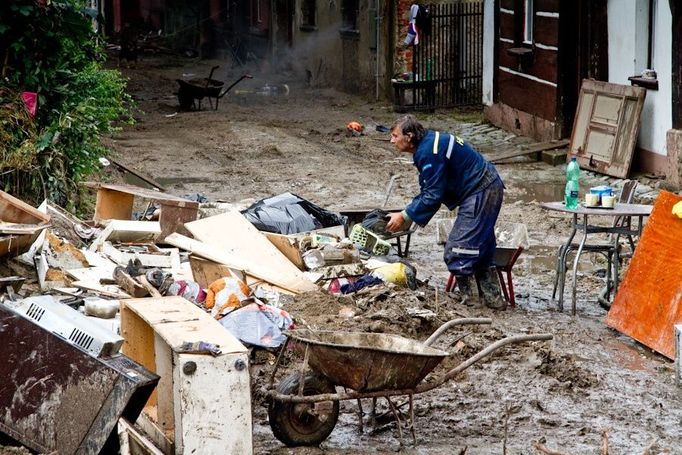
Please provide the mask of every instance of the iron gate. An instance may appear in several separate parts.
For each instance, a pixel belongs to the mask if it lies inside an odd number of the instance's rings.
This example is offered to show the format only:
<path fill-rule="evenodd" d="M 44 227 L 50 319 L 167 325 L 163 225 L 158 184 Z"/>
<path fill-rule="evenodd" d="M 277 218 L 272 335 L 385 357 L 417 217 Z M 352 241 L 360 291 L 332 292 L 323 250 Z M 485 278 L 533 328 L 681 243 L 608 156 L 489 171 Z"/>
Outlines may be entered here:
<path fill-rule="evenodd" d="M 421 37 L 419 45 L 413 46 L 412 69 L 412 85 L 404 88 L 412 91 L 413 110 L 432 110 L 436 108 L 447 108 L 480 104 L 482 100 L 483 34 L 483 0 L 467 0 L 451 3 L 430 5 L 431 19 L 431 34 Z"/>

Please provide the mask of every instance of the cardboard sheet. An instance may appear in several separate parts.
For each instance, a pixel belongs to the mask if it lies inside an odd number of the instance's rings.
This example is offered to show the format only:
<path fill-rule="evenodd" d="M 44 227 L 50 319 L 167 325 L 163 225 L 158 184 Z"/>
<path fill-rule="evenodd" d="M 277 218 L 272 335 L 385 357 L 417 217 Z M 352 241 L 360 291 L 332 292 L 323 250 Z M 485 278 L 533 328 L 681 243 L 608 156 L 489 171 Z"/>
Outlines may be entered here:
<path fill-rule="evenodd" d="M 682 321 L 682 220 L 671 214 L 672 206 L 682 199 L 682 197 L 663 191 L 656 200 L 653 209 L 607 317 L 607 325 L 633 338 L 669 358 L 674 359 L 674 325 Z"/>
<path fill-rule="evenodd" d="M 305 278 L 302 272 L 285 256 L 259 231 L 240 213 L 236 211 L 230 211 L 226 213 L 192 222 L 184 225 L 196 239 L 212 247 L 222 255 L 234 259 L 227 265 L 234 264 L 239 268 L 250 274 L 283 288 L 296 293 L 317 290 L 317 286 Z"/>

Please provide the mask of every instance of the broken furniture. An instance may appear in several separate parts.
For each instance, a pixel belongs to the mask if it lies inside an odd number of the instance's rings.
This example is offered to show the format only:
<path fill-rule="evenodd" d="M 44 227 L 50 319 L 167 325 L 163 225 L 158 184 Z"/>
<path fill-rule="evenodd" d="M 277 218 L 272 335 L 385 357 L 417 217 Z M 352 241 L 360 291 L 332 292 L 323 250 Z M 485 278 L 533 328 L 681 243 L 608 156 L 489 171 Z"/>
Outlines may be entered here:
<path fill-rule="evenodd" d="M 382 240 L 387 241 L 393 245 L 396 248 L 398 256 L 403 257 L 408 257 L 411 238 L 411 235 L 418 229 L 414 223 L 408 229 L 388 235 L 375 234 Z M 341 215 L 347 217 L 348 221 L 346 227 L 346 236 L 350 236 L 353 226 L 362 222 L 367 215 L 375 209 L 361 209 L 344 209 L 339 212 Z M 389 212 L 398 212 L 402 210 L 402 208 L 386 208 L 385 211 Z M 404 249 L 402 242 L 401 238 L 405 238 Z"/>
<path fill-rule="evenodd" d="M 121 311 L 121 332 L 124 339 L 123 352 L 161 377 L 156 393 L 150 397 L 138 422 L 141 428 L 165 453 L 186 454 L 207 453 L 252 454 L 252 444 L 250 377 L 248 367 L 248 350 L 213 318 L 195 305 L 180 297 L 161 297 L 123 300 Z M 183 344 L 203 342 L 219 346 L 221 353 L 217 355 L 184 352 Z"/>
<path fill-rule="evenodd" d="M 10 255 L 15 256 L 27 251 L 43 229 L 47 227 L 50 220 L 49 216 L 24 202 L 4 192 L 0 191 L 0 257 Z"/>
<path fill-rule="evenodd" d="M 161 229 L 160 240 L 174 232 L 183 232 L 184 223 L 196 220 L 198 211 L 199 203 L 194 201 L 156 191 L 130 185 L 100 184 L 88 184 L 97 189 L 97 197 L 94 217 L 94 221 L 115 220 L 131 220 L 133 213 L 133 205 L 136 197 L 145 201 L 149 204 L 158 204 L 160 209 L 159 220 Z"/>
<path fill-rule="evenodd" d="M 441 326 L 424 343 L 394 335 L 376 333 L 316 331 L 307 329 L 289 331 L 284 351 L 295 348 L 301 351 L 303 363 L 295 372 L 284 379 L 274 388 L 274 378 L 282 356 L 278 358 L 270 378 L 267 395 L 271 399 L 268 411 L 270 425 L 274 435 L 288 446 L 317 445 L 324 441 L 334 429 L 339 415 L 339 400 L 358 400 L 361 429 L 363 412 L 361 405 L 361 398 L 386 398 L 396 422 L 399 437 L 402 445 L 402 428 L 405 423 L 415 441 L 413 396 L 439 387 L 479 360 L 508 344 L 552 339 L 552 334 L 537 334 L 513 336 L 498 340 L 440 376 L 424 382 L 425 377 L 447 357 L 449 353 L 431 346 L 452 326 L 470 324 L 491 324 L 492 320 L 487 318 L 467 318 L 448 321 Z M 404 413 L 397 409 L 390 397 L 407 396 L 409 407 Z M 344 392 L 337 392 L 337 386 L 343 386 Z"/>
<path fill-rule="evenodd" d="M 158 377 L 123 355 L 97 358 L 82 349 L 76 342 L 85 338 L 68 340 L 38 325 L 32 319 L 0 304 L 0 356 L 3 360 L 0 367 L 0 373 L 5 380 L 0 388 L 0 404 L 4 410 L 0 417 L 0 430 L 38 453 L 81 454 L 118 453 L 117 423 L 120 417 L 135 421 L 158 381 Z"/>
<path fill-rule="evenodd" d="M 682 197 L 662 190 L 654 204 L 653 209 L 606 318 L 607 325 L 629 336 L 670 359 L 674 359 L 674 325 L 682 322 L 682 257 L 680 253 L 680 241 L 682 237 L 682 220 L 671 213 L 672 208 Z"/>
<path fill-rule="evenodd" d="M 582 233 L 582 238 L 576 252 L 572 272 L 572 314 L 576 315 L 577 270 L 580 257 L 587 242 L 588 234 L 613 234 L 615 239 L 617 235 L 635 237 L 639 237 L 642 231 L 643 219 L 651 214 L 652 206 L 648 205 L 617 203 L 614 208 L 587 208 L 581 205 L 574 209 L 567 209 L 563 202 L 551 202 L 540 204 L 543 209 L 572 215 L 571 230 L 567 240 L 559 249 L 557 254 L 558 260 L 557 270 L 558 278 L 557 282 L 559 295 L 558 302 L 558 309 L 563 312 L 563 293 L 566 276 L 566 263 L 568 254 L 571 250 L 572 242 L 579 229 Z M 600 226 L 594 222 L 590 223 L 590 217 L 594 221 L 594 217 L 621 217 L 627 221 L 620 225 Z M 637 226 L 632 226 L 632 217 L 638 218 Z M 617 261 L 613 261 L 613 266 L 617 269 Z M 578 216 L 582 218 L 582 222 L 578 222 Z M 617 275 L 618 269 L 613 273 Z"/>

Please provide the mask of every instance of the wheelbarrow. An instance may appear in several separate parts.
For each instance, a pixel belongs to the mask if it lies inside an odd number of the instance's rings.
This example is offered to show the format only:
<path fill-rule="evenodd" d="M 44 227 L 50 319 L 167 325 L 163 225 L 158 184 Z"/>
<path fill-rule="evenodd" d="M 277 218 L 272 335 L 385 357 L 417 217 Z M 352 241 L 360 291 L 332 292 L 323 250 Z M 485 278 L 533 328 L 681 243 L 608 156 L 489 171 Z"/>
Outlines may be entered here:
<path fill-rule="evenodd" d="M 275 437 L 288 446 L 318 445 L 330 435 L 338 420 L 339 402 L 343 400 L 357 400 L 362 430 L 362 398 L 373 398 L 373 416 L 377 398 L 384 397 L 397 424 L 399 436 L 402 443 L 402 421 L 399 415 L 401 405 L 395 405 L 389 397 L 408 396 L 408 416 L 405 420 L 415 442 L 413 396 L 439 387 L 478 361 L 509 344 L 553 339 L 551 334 L 536 334 L 512 336 L 496 341 L 439 377 L 422 383 L 423 379 L 450 354 L 431 346 L 451 326 L 473 324 L 492 324 L 490 318 L 464 318 L 449 321 L 442 325 L 423 343 L 396 335 L 356 332 L 311 331 L 306 329 L 289 331 L 287 341 L 281 349 L 270 379 L 267 391 L 269 422 Z M 283 352 L 293 345 L 303 350 L 303 362 L 298 371 L 286 377 L 274 388 L 274 380 Z M 337 392 L 336 386 L 344 387 L 345 392 Z"/>
<path fill-rule="evenodd" d="M 208 98 L 209 103 L 214 110 L 218 109 L 219 100 L 224 96 L 236 85 L 244 79 L 251 79 L 252 75 L 244 74 L 227 88 L 223 88 L 224 84 L 223 82 L 212 78 L 214 71 L 220 67 L 215 65 L 210 72 L 208 78 L 188 80 L 176 79 L 179 85 L 179 89 L 177 94 L 180 107 L 185 110 L 189 110 L 193 108 L 201 109 L 201 103 L 204 98 Z M 215 99 L 215 108 L 213 105 L 212 99 Z"/>

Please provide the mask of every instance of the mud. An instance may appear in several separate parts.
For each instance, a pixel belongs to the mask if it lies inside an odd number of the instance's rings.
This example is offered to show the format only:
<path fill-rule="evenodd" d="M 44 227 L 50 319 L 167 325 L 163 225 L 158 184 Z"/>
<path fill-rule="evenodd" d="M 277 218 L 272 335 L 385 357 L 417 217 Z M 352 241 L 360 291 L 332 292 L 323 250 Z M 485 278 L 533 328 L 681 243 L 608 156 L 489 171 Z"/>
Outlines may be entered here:
<path fill-rule="evenodd" d="M 442 247 L 435 243 L 435 222 L 413 234 L 409 260 L 418 268 L 418 278 L 425 284 L 415 292 L 395 289 L 340 299 L 319 293 L 301 296 L 286 308 L 303 326 L 332 330 L 358 330 L 400 334 L 413 339 L 425 339 L 440 323 L 454 317 L 481 316 L 494 318 L 491 327 L 454 329 L 438 346 L 454 353 L 433 374 L 437 375 L 496 340 L 514 334 L 550 332 L 554 340 L 506 347 L 436 390 L 415 397 L 417 446 L 406 436 L 404 454 L 535 454 L 534 443 L 568 454 L 599 453 L 605 436 L 612 454 L 682 453 L 679 430 L 682 419 L 682 401 L 672 362 L 604 326 L 606 311 L 596 303 L 605 263 L 599 256 L 584 255 L 578 278 L 578 316 L 559 311 L 551 298 L 554 269 L 554 253 L 569 231 L 569 218 L 541 210 L 540 202 L 561 198 L 564 178 L 560 167 L 521 160 L 497 166 L 507 187 L 500 221 L 527 224 L 530 244 L 513 269 L 517 307 L 503 312 L 460 305 L 442 291 L 448 276 L 442 261 Z M 139 107 L 138 122 L 107 141 L 124 164 L 145 173 L 165 185 L 172 194 L 203 193 L 210 200 L 243 203 L 289 190 L 330 210 L 381 206 L 390 176 L 400 174 L 387 205 L 401 207 L 418 191 L 417 177 L 409 156 L 396 154 L 376 125 L 388 126 L 396 117 L 390 106 L 322 88 L 306 86 L 304 77 L 293 73 L 265 74 L 249 67 L 255 78 L 239 85 L 221 100 L 219 109 L 196 112 L 178 112 L 175 79 L 186 73 L 205 75 L 215 63 L 223 65 L 215 76 L 226 81 L 235 80 L 244 69 L 229 69 L 225 62 L 166 61 L 144 58 L 132 69 L 124 69 Z M 356 403 L 343 403 L 340 420 L 331 436 L 318 448 L 286 448 L 270 433 L 266 409 L 257 398 L 254 410 L 254 444 L 256 453 L 334 454 L 387 453 L 402 449 L 394 423 L 388 422 L 359 434 Z M 487 151 L 527 140 L 482 124 L 479 111 L 419 115 L 426 126 L 453 131 Z M 288 83 L 289 96 L 261 96 L 251 93 L 266 84 Z M 255 359 L 259 384 L 274 359 L 262 354 Z M 365 125 L 365 134 L 357 137 L 346 135 L 345 125 L 352 120 Z M 587 186 L 617 182 L 590 173 L 582 183 Z"/>

